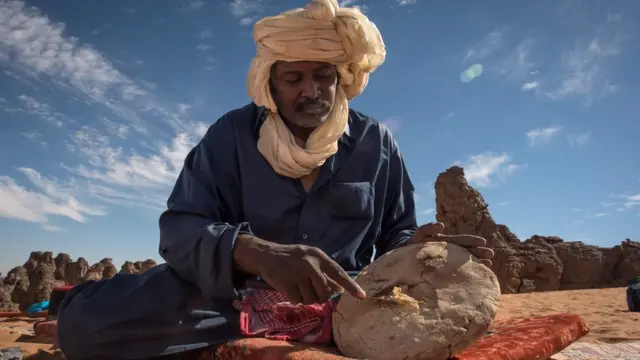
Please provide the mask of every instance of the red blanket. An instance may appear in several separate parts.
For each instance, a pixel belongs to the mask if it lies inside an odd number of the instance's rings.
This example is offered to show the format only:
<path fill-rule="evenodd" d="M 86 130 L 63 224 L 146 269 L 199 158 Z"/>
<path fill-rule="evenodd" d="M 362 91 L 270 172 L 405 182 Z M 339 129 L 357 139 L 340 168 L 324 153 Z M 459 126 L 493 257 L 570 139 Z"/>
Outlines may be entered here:
<path fill-rule="evenodd" d="M 549 316 L 507 320 L 496 323 L 491 332 L 452 360 L 534 360 L 547 359 L 552 355 L 560 351 L 587 333 L 590 329 L 579 315 L 560 314 Z M 214 349 L 206 351 L 199 360 L 256 360 L 260 359 L 287 360 L 345 360 L 350 359 L 339 355 L 337 349 L 326 347 L 312 346 L 260 338 L 253 338 L 233 341 Z"/>

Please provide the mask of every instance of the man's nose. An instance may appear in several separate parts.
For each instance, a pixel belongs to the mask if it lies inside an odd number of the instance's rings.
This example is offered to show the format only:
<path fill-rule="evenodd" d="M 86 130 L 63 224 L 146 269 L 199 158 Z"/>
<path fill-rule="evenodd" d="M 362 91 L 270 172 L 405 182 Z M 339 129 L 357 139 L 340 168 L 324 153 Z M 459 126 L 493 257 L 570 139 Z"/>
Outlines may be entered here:
<path fill-rule="evenodd" d="M 303 82 L 302 87 L 302 95 L 305 97 L 312 99 L 316 99 L 318 96 L 320 92 L 319 84 L 315 81 L 312 79 L 308 79 Z"/>

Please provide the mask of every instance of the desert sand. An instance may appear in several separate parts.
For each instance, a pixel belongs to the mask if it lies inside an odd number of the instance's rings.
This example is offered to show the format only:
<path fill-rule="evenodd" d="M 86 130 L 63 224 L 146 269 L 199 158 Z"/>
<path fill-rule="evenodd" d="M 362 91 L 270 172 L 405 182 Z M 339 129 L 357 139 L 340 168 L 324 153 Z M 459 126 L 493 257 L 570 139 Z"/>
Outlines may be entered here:
<path fill-rule="evenodd" d="M 590 333 L 578 341 L 581 342 L 604 343 L 617 343 L 629 341 L 640 341 L 640 313 L 630 313 L 626 307 L 625 288 L 611 288 L 603 289 L 545 292 L 502 295 L 500 306 L 497 317 L 498 320 L 517 317 L 524 317 L 562 313 L 572 313 L 581 315 L 589 325 L 591 329 Z M 0 320 L 0 348 L 21 347 L 27 355 L 36 353 L 39 349 L 51 352 L 55 349 L 51 341 L 45 338 L 37 338 L 33 336 L 32 325 L 36 320 L 20 318 Z M 41 353 L 37 358 L 42 359 L 50 358 Z"/>

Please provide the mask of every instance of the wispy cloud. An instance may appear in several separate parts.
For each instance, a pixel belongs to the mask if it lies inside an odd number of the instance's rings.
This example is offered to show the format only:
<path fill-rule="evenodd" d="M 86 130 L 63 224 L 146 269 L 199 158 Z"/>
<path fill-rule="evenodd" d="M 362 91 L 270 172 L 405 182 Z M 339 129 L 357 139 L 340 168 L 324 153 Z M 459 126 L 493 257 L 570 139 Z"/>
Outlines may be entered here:
<path fill-rule="evenodd" d="M 416 0 L 396 0 L 399 5 L 403 6 L 408 5 L 412 5 L 416 3 L 418 1 Z"/>
<path fill-rule="evenodd" d="M 106 214 L 103 208 L 94 205 L 81 202 L 73 195 L 75 191 L 73 183 L 61 184 L 56 179 L 43 177 L 36 170 L 29 168 L 19 168 L 18 170 L 28 179 L 35 189 L 30 190 L 17 184 L 12 178 L 5 176 L 0 176 L 0 196 L 3 200 L 0 204 L 0 217 L 11 218 L 40 224 L 47 230 L 57 228 L 49 223 L 51 216 L 59 216 L 68 218 L 78 222 L 84 223 L 89 216 L 102 216 Z"/>
<path fill-rule="evenodd" d="M 36 169 L 25 167 L 18 169 L 29 185 L 0 173 L 0 216 L 41 224 L 46 231 L 62 231 L 54 222 L 56 217 L 65 217 L 77 222 L 86 222 L 92 217 L 106 215 L 114 206 L 128 206 L 160 211 L 165 208 L 165 201 L 180 170 L 186 154 L 204 134 L 209 125 L 189 120 L 190 104 L 159 102 L 153 86 L 140 79 L 132 79 L 123 73 L 96 48 L 64 34 L 65 24 L 52 22 L 35 8 L 29 8 L 21 1 L 0 1 L 0 64 L 13 74 L 20 74 L 61 90 L 80 106 L 90 106 L 98 115 L 92 126 L 81 126 L 48 104 L 41 92 L 17 96 L 15 107 L 5 99 L 0 99 L 0 107 L 11 116 L 24 113 L 42 118 L 64 129 L 70 135 L 65 145 L 70 152 L 66 158 L 61 177 L 67 175 L 67 180 L 42 174 Z M 35 141 L 40 137 L 39 133 L 25 131 L 22 136 Z M 190 1 L 189 6 L 200 6 L 198 2 Z M 22 80 L 23 76 L 15 75 L 16 80 Z"/>
<path fill-rule="evenodd" d="M 423 211 L 422 212 L 423 215 L 430 215 L 435 213 L 435 209 L 431 208 L 427 209 L 426 209 Z"/>
<path fill-rule="evenodd" d="M 147 126 L 139 116 L 139 112 L 144 111 L 146 116 L 158 116 L 173 125 L 179 124 L 171 116 L 171 110 L 159 104 L 149 92 L 148 87 L 133 80 L 121 72 L 101 53 L 89 45 L 80 43 L 78 39 L 64 35 L 65 25 L 52 22 L 47 16 L 40 13 L 36 8 L 28 7 L 21 1 L 0 1 L 0 63 L 6 64 L 8 69 L 19 69 L 26 75 L 42 81 L 47 80 L 52 84 L 85 102 L 101 105 L 109 109 L 117 116 L 130 122 L 135 130 L 144 133 L 148 131 Z"/>
<path fill-rule="evenodd" d="M 528 138 L 529 146 L 533 147 L 545 144 L 550 142 L 552 138 L 559 134 L 561 128 L 557 126 L 552 126 L 545 128 L 539 128 L 531 130 L 526 133 L 526 137 Z"/>
<path fill-rule="evenodd" d="M 455 162 L 455 164 L 463 167 L 465 171 L 465 176 L 468 182 L 479 187 L 487 187 L 493 185 L 497 179 L 503 181 L 517 171 L 526 168 L 528 164 L 515 164 L 511 162 L 511 156 L 507 153 L 500 154 L 489 152 L 479 154 L 470 156 L 468 160 L 464 163 L 459 161 Z"/>
<path fill-rule="evenodd" d="M 24 110 L 28 113 L 35 115 L 48 122 L 60 128 L 63 124 L 63 120 L 68 120 L 68 118 L 62 114 L 58 112 L 53 111 L 49 105 L 45 103 L 41 102 L 34 98 L 23 94 L 17 97 L 25 106 Z"/>
<path fill-rule="evenodd" d="M 339 0 L 339 6 L 342 7 L 354 7 L 359 9 L 364 13 L 368 12 L 369 7 L 365 4 L 363 4 L 359 3 L 363 1 L 360 0 Z"/>
<path fill-rule="evenodd" d="M 562 72 L 560 76 L 560 82 L 557 87 L 544 93 L 551 99 L 560 99 L 579 96 L 584 97 L 586 106 L 600 98 L 608 96 L 621 90 L 619 85 L 612 84 L 608 76 L 608 70 L 611 66 L 609 60 L 622 52 L 622 46 L 626 38 L 616 25 L 620 22 L 621 16 L 609 16 L 606 23 L 598 27 L 594 36 L 588 40 L 582 39 L 574 43 L 572 47 L 563 52 L 561 60 Z"/>
<path fill-rule="evenodd" d="M 529 77 L 535 70 L 535 64 L 532 58 L 533 49 L 535 44 L 534 40 L 530 38 L 526 38 L 519 43 L 513 50 L 508 53 L 504 59 L 498 64 L 498 73 L 515 82 L 520 82 Z"/>
<path fill-rule="evenodd" d="M 538 81 L 533 81 L 531 82 L 527 82 L 522 85 L 521 88 L 522 91 L 528 91 L 533 90 L 539 87 L 540 86 L 540 82 Z"/>
<path fill-rule="evenodd" d="M 471 46 L 467 51 L 463 59 L 463 62 L 476 62 L 484 59 L 496 52 L 503 44 L 504 34 L 506 31 L 506 27 L 498 27 L 487 34 L 480 40 Z"/>
<path fill-rule="evenodd" d="M 202 9 L 206 3 L 202 0 L 186 0 L 183 4 L 183 11 L 193 11 Z"/>
<path fill-rule="evenodd" d="M 508 200 L 506 201 L 502 201 L 495 204 L 497 206 L 506 206 L 511 205 L 517 203 L 517 201 L 514 201 Z"/>
<path fill-rule="evenodd" d="M 616 211 L 620 212 L 624 212 L 632 210 L 640 206 L 640 193 L 625 193 L 621 194 L 614 194 L 610 195 L 608 200 L 602 203 L 603 206 L 609 209 L 615 207 Z"/>
<path fill-rule="evenodd" d="M 567 134 L 567 139 L 571 147 L 577 148 L 581 148 L 587 145 L 590 141 L 592 132 L 590 131 L 586 131 L 578 134 Z"/>
<path fill-rule="evenodd" d="M 197 38 L 202 39 L 209 39 L 213 37 L 214 35 L 213 31 L 212 30 L 208 28 L 204 28 L 198 33 Z"/>
<path fill-rule="evenodd" d="M 401 118 L 397 116 L 393 116 L 393 117 L 388 118 L 383 121 L 383 125 L 387 127 L 391 132 L 397 132 L 401 127 L 402 123 Z"/>
<path fill-rule="evenodd" d="M 460 114 L 458 111 L 452 111 L 448 113 L 443 117 L 443 120 L 448 120 L 452 119 L 456 117 Z"/>
<path fill-rule="evenodd" d="M 255 22 L 257 15 L 261 13 L 265 10 L 263 5 L 264 0 L 232 0 L 229 5 L 230 10 L 233 15 L 239 20 L 240 24 L 244 25 L 248 25 Z"/>

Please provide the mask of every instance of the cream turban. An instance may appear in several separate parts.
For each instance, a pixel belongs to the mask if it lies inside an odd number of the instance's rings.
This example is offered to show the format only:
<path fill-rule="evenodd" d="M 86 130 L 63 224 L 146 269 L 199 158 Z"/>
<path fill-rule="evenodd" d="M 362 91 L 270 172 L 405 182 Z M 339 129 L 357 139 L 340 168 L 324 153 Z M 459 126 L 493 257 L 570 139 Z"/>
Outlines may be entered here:
<path fill-rule="evenodd" d="M 320 166 L 337 151 L 337 141 L 344 132 L 348 119 L 348 101 L 361 93 L 368 83 L 369 73 L 374 71 L 384 61 L 386 53 L 384 44 L 376 25 L 356 8 L 340 8 L 336 0 L 314 0 L 304 9 L 294 9 L 273 17 L 263 18 L 255 24 L 253 34 L 257 49 L 257 55 L 253 60 L 249 71 L 247 83 L 249 95 L 257 105 L 266 107 L 269 111 L 269 116 L 261 128 L 258 149 L 277 173 L 288 177 L 297 178 L 307 175 L 315 168 Z M 335 65 L 340 75 L 340 85 L 336 92 L 336 98 L 334 107 L 327 120 L 311 134 L 304 148 L 297 145 L 293 136 L 278 114 L 276 105 L 270 94 L 269 85 L 270 69 L 276 61 L 314 61 L 325 62 Z"/>

